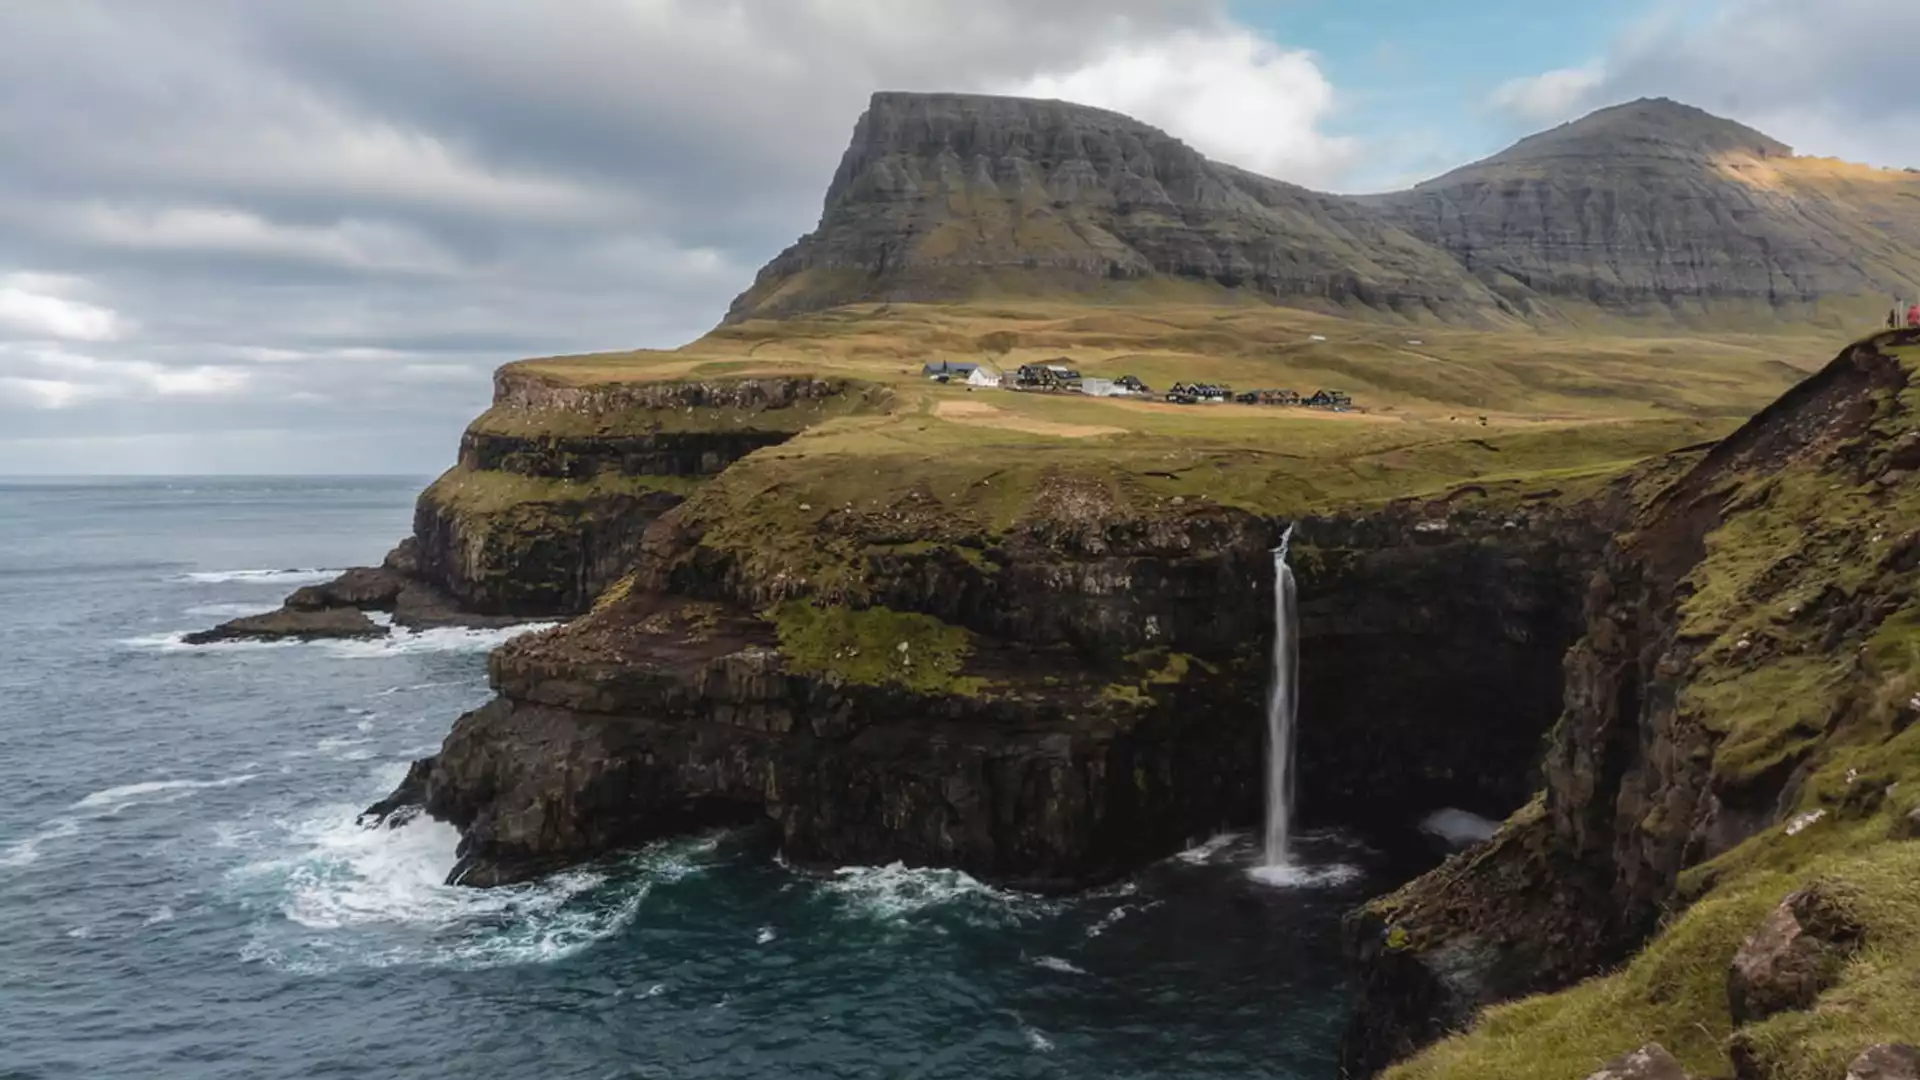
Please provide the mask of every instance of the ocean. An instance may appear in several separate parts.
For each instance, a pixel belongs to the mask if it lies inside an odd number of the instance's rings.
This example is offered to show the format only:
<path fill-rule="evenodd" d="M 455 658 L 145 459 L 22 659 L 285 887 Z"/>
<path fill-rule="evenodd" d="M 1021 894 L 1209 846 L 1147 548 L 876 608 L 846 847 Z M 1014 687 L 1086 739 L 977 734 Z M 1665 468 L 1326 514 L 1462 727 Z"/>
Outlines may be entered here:
<path fill-rule="evenodd" d="M 1218 836 L 1108 888 L 1066 899 L 1000 892 L 955 872 L 868 866 L 819 876 L 793 870 L 753 831 L 677 838 L 524 886 L 484 891 L 444 886 L 457 835 L 428 820 L 396 830 L 360 829 L 356 813 L 392 788 L 411 759 L 433 751 L 457 715 L 486 701 L 485 656 L 509 631 L 435 630 L 376 643 L 182 646 L 182 633 L 273 606 L 296 585 L 377 560 L 405 532 L 422 478 L 181 479 L 0 481 L 0 983 L 0 1078 L 696 1078 L 1331 1077 L 1348 998 L 1337 933 L 1341 913 L 1420 868 L 1424 854 L 1323 831 L 1299 840 L 1309 870 L 1280 885 L 1251 879 L 1252 835 Z"/>

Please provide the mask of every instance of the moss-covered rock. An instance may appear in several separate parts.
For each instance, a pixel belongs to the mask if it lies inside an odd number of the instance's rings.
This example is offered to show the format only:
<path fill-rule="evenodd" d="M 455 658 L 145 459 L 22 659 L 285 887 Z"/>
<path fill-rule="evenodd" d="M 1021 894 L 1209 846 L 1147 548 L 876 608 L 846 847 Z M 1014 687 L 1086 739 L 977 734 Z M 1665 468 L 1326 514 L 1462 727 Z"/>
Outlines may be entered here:
<path fill-rule="evenodd" d="M 1920 428 L 1920 334 L 1897 332 L 1864 341 L 1762 413 L 1649 503 L 1609 557 L 1588 598 L 1586 635 L 1569 654 L 1565 713 L 1549 746 L 1542 813 L 1510 824 L 1492 844 L 1409 886 L 1353 926 L 1368 985 L 1349 1050 L 1353 1071 L 1366 1072 L 1409 1044 L 1370 1054 L 1363 1039 L 1385 1017 L 1431 1038 L 1492 1002 L 1560 988 L 1631 957 L 1619 972 L 1485 1012 L 1469 1033 L 1443 1042 L 1392 1072 L 1395 1077 L 1578 1077 L 1620 1037 L 1658 1038 L 1698 1074 L 1796 1078 L 1840 1075 L 1860 1046 L 1920 1029 L 1920 993 L 1896 974 L 1916 964 L 1906 927 L 1920 923 L 1920 905 L 1910 885 L 1919 853 L 1898 837 L 1903 793 L 1920 783 L 1920 730 L 1912 727 L 1914 558 L 1906 537 L 1920 517 L 1920 486 L 1900 466 L 1904 442 Z M 1873 943 L 1836 968 L 1813 1007 L 1759 1015 L 1730 1004 L 1725 975 L 1742 946 L 1783 897 L 1819 878 L 1842 892 L 1865 941 Z M 1433 977 L 1471 943 L 1484 958 L 1435 993 Z M 1392 952 L 1372 944 L 1398 929 L 1413 946 Z"/>

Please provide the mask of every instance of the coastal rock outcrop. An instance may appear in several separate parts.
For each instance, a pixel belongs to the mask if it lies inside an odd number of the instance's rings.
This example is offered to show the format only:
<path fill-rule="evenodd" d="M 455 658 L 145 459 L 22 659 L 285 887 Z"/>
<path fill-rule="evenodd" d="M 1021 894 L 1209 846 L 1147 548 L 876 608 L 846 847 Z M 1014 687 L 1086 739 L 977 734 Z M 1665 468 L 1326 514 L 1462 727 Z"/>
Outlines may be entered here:
<path fill-rule="evenodd" d="M 384 635 L 388 630 L 354 615 L 364 611 L 390 612 L 397 627 L 496 626 L 582 613 L 632 566 L 647 528 L 704 482 L 753 452 L 785 442 L 822 419 L 880 406 L 888 392 L 846 380 L 790 376 L 635 384 L 618 380 L 567 382 L 509 365 L 496 374 L 494 406 L 464 432 L 457 464 L 422 493 L 416 503 L 413 531 L 378 567 L 354 568 L 332 582 L 302 588 L 289 596 L 280 612 L 231 622 L 188 639 L 192 642 L 254 638 Z"/>
<path fill-rule="evenodd" d="M 325 608 L 314 610 L 287 609 L 234 619 L 210 630 L 188 634 L 182 640 L 186 645 L 202 645 L 244 640 L 267 641 L 379 638 L 389 631 L 356 608 Z"/>

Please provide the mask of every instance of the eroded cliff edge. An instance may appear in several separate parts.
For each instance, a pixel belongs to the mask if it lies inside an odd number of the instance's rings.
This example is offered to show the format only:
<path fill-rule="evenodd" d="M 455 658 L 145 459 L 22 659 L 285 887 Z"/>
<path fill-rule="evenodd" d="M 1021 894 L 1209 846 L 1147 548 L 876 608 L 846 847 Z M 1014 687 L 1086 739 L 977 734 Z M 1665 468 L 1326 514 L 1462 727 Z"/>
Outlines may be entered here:
<path fill-rule="evenodd" d="M 576 383 L 550 376 L 527 364 L 512 364 L 496 373 L 493 405 L 462 436 L 456 465 L 423 491 L 416 503 L 413 531 L 376 567 L 352 569 L 335 581 L 298 590 L 279 611 L 236 620 L 188 638 L 189 644 L 241 638 L 374 637 L 388 631 L 364 613 L 385 612 L 400 626 L 491 625 L 578 615 L 632 567 L 647 526 L 729 466 L 757 450 L 778 445 L 826 419 L 885 409 L 891 390 L 857 380 L 790 375 L 727 379 L 668 379 L 645 383 Z"/>
<path fill-rule="evenodd" d="M 1920 334 L 1896 331 L 1856 345 L 1719 445 L 1642 510 L 1609 550 L 1587 593 L 1585 634 L 1566 657 L 1566 709 L 1547 748 L 1543 794 L 1492 840 L 1356 914 L 1348 930 L 1362 968 L 1363 997 L 1346 1045 L 1349 1075 L 1365 1075 L 1450 1032 L 1472 1029 L 1414 1058 L 1393 1076 L 1577 1077 L 1639 1044 L 1658 1040 L 1697 1073 L 1749 1077 L 1839 1076 L 1867 1045 L 1912 1037 L 1920 1022 L 1910 981 L 1920 912 L 1913 899 L 1920 772 L 1916 566 L 1920 566 L 1920 392 L 1913 388 Z M 1625 962 L 1616 973 L 1484 1013 L 1489 1004 L 1570 986 Z"/>
<path fill-rule="evenodd" d="M 1306 681 L 1303 800 L 1309 816 L 1400 819 L 1449 804 L 1502 817 L 1531 791 L 1540 737 L 1559 709 L 1559 657 L 1577 632 L 1578 590 L 1622 511 L 1621 484 L 1572 499 L 1550 490 L 1500 501 L 1400 500 L 1355 513 L 1285 517 L 1137 489 L 1099 470 L 1050 465 L 899 483 L 858 480 L 870 461 L 843 457 L 798 474 L 777 456 L 743 461 L 648 527 L 633 573 L 575 623 L 510 643 L 490 663 L 497 700 L 458 721 L 440 754 L 421 763 L 376 815 L 419 807 L 462 828 L 460 882 L 500 884 L 692 827 L 768 821 L 793 862 L 939 864 L 1029 890 L 1071 889 L 1109 880 L 1223 826 L 1259 816 L 1263 693 L 1272 633 L 1272 545 L 1284 524 L 1296 524 Z"/>

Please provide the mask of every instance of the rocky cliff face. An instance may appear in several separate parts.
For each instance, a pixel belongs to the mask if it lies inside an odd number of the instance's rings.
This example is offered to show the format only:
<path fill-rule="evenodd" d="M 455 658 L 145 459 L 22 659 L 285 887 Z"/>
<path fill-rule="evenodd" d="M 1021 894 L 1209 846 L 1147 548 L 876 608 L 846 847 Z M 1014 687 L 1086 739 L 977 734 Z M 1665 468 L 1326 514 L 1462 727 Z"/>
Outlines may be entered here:
<path fill-rule="evenodd" d="M 1248 295 L 1280 303 L 1473 322 L 1579 319 L 1600 312 L 1635 317 L 1729 315 L 1808 322 L 1861 313 L 1920 288 L 1920 218 L 1911 211 L 1920 176 L 1793 157 L 1790 148 L 1739 125 L 1663 99 L 1620 106 L 1523 141 L 1506 152 L 1401 193 L 1355 198 L 1321 194 L 1212 162 L 1165 133 L 1118 114 L 1065 103 L 972 95 L 875 94 L 830 185 L 819 226 L 770 263 L 728 312 L 728 322 L 793 314 L 857 302 L 958 300 L 982 296 L 1132 295 L 1119 286 L 1205 285 L 1194 297 Z"/>
<path fill-rule="evenodd" d="M 1559 303 L 1573 301 L 1632 316 L 1732 303 L 1755 314 L 1775 309 L 1810 317 L 1821 300 L 1855 298 L 1883 313 L 1890 297 L 1911 294 L 1919 271 L 1920 218 L 1907 209 L 1920 191 L 1920 176 L 1794 158 L 1791 148 L 1756 131 L 1669 100 L 1645 100 L 1614 107 L 1523 141 L 1506 151 L 1401 193 L 1364 199 L 1415 236 L 1446 251 L 1485 285 L 1523 310 L 1549 315 Z"/>
<path fill-rule="evenodd" d="M 780 444 L 819 419 L 879 391 L 837 380 L 790 377 L 682 383 L 567 385 L 507 367 L 497 376 L 495 406 L 462 436 L 458 465 L 423 493 L 416 509 L 414 535 L 418 572 L 472 611 L 485 614 L 566 615 L 579 614 L 632 566 L 647 527 L 704 481 L 756 450 Z"/>
<path fill-rule="evenodd" d="M 1036 292 L 1096 292 L 1102 283 L 1162 277 L 1208 283 L 1295 302 L 1364 306 L 1410 314 L 1441 310 L 1463 316 L 1498 302 L 1447 256 L 1405 234 L 1387 217 L 1363 206 L 1211 162 L 1171 136 L 1119 114 L 1057 102 L 973 95 L 884 93 L 875 95 L 829 188 L 820 227 L 771 262 L 729 311 L 729 321 L 789 314 L 857 301 L 946 301 L 975 295 L 998 272 Z"/>
<path fill-rule="evenodd" d="M 1346 1047 L 1348 1073 L 1362 1076 L 1469 1022 L 1483 1005 L 1566 985 L 1618 963 L 1702 898 L 1721 897 L 1656 941 L 1638 965 L 1674 967 L 1664 948 L 1725 971 L 1750 924 L 1722 923 L 1719 913 L 1780 900 L 1769 875 L 1873 848 L 1900 831 L 1910 775 L 1912 567 L 1920 559 L 1911 471 L 1920 465 L 1911 380 L 1917 335 L 1899 332 L 1856 347 L 1763 412 L 1659 496 L 1610 549 L 1586 595 L 1586 633 L 1566 656 L 1565 710 L 1546 752 L 1542 799 L 1509 822 L 1496 839 L 1357 914 L 1348 928 L 1363 971 L 1363 999 Z M 1719 993 L 1696 996 L 1676 984 L 1627 999 L 1604 1023 L 1658 1024 L 1693 1066 L 1724 1070 L 1729 1045 L 1742 1076 L 1767 1076 L 1804 1053 L 1789 1040 L 1762 1034 Z M 1878 865 L 1865 861 L 1839 873 L 1874 882 Z"/>
<path fill-rule="evenodd" d="M 582 620 L 502 649 L 491 668 L 500 699 L 460 721 L 447 742 L 377 813 L 417 805 L 463 829 L 463 882 L 506 882 L 699 824 L 768 821 L 794 860 L 956 866 L 985 879 L 1032 889 L 1073 888 L 1109 879 L 1225 824 L 1256 820 L 1260 803 L 1262 701 L 1272 632 L 1272 545 L 1280 523 L 1215 505 L 1123 512 L 1061 476 L 1007 529 L 957 537 L 941 513 L 822 518 L 823 535 L 861 529 L 856 579 L 778 571 L 714 540 L 705 500 L 687 502 L 650 527 L 635 574 Z M 1559 655 L 1576 631 L 1576 584 L 1594 563 L 1616 507 L 1592 503 L 1478 511 L 1402 503 L 1367 516 L 1300 521 L 1296 542 L 1303 590 L 1315 598 L 1304 614 L 1303 797 L 1309 815 L 1405 819 L 1444 804 L 1505 814 L 1531 789 L 1539 743 L 1559 701 Z M 1472 712 L 1474 740 L 1445 727 Z"/>
<path fill-rule="evenodd" d="M 755 451 L 782 443 L 824 418 L 883 406 L 889 392 L 866 384 L 801 376 L 649 383 L 566 383 L 508 365 L 496 375 L 494 406 L 463 434 L 457 464 L 420 494 L 412 533 L 376 568 L 356 568 L 337 582 L 296 592 L 281 611 L 225 624 L 189 640 L 381 636 L 386 630 L 358 615 L 366 610 L 391 612 L 400 626 L 497 623 L 580 614 L 633 566 L 648 527 L 703 483 Z"/>

